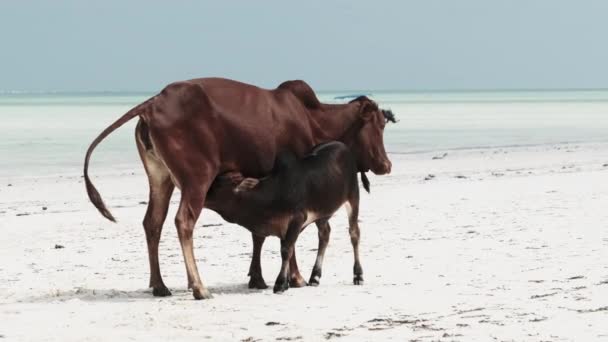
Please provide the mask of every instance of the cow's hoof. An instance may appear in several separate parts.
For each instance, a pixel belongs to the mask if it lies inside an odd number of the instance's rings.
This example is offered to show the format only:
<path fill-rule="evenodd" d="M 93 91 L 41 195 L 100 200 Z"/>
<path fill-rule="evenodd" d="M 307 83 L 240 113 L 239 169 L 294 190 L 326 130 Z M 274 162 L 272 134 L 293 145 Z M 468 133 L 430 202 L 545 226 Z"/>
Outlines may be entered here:
<path fill-rule="evenodd" d="M 292 287 L 296 288 L 303 287 L 307 286 L 307 282 L 303 279 L 304 278 L 300 276 L 298 277 L 297 277 L 290 279 L 289 286 Z"/>
<path fill-rule="evenodd" d="M 309 286 L 315 286 L 315 287 L 320 285 L 320 276 L 316 275 L 312 275 L 308 283 Z"/>
<path fill-rule="evenodd" d="M 355 275 L 353 281 L 354 285 L 363 285 L 364 281 L 362 275 Z"/>
<path fill-rule="evenodd" d="M 154 297 L 162 297 L 171 296 L 172 294 L 169 289 L 165 286 L 160 286 L 162 287 L 154 287 L 152 292 Z"/>
<path fill-rule="evenodd" d="M 251 289 L 267 289 L 268 287 L 263 278 L 259 277 L 251 277 L 249 282 L 248 287 Z"/>
<path fill-rule="evenodd" d="M 276 283 L 273 289 L 274 294 L 275 293 L 282 293 L 288 289 L 289 287 L 289 283 L 286 281 L 280 281 Z"/>
<path fill-rule="evenodd" d="M 195 287 L 192 289 L 193 295 L 193 297 L 198 300 L 205 299 L 211 299 L 212 297 L 211 293 L 205 288 L 204 287 L 202 288 Z"/>

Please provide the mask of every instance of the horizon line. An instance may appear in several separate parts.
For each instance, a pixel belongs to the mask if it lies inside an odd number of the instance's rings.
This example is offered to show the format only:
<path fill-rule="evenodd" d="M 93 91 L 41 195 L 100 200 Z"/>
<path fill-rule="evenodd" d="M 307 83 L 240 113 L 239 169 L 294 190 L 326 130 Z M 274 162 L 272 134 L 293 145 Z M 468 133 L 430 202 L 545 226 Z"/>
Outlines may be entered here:
<path fill-rule="evenodd" d="M 375 92 L 382 93 L 451 93 L 486 92 L 565 92 L 588 91 L 608 91 L 608 87 L 590 88 L 584 87 L 576 88 L 565 87 L 567 88 L 429 88 L 415 89 L 411 88 L 401 89 L 325 89 L 315 90 L 316 93 L 371 93 Z M 152 94 L 160 90 L 0 90 L 0 95 L 44 95 L 89 94 L 104 95 L 129 94 L 136 95 Z"/>

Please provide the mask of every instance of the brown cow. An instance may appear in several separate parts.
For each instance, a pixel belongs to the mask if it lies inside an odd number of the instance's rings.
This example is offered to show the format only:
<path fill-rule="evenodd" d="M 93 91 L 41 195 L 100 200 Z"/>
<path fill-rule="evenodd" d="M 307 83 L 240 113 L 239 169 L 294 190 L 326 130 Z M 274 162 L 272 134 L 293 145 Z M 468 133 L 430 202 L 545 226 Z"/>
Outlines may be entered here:
<path fill-rule="evenodd" d="M 176 185 L 181 191 L 181 198 L 175 221 L 186 267 L 189 287 L 196 299 L 210 298 L 210 294 L 200 279 L 193 252 L 193 229 L 205 205 L 207 192 L 217 175 L 235 170 L 249 177 L 260 177 L 270 173 L 278 152 L 288 150 L 301 157 L 315 145 L 332 140 L 340 140 L 356 152 L 359 172 L 371 171 L 377 174 L 390 173 L 391 164 L 385 152 L 383 141 L 384 113 L 374 102 L 365 97 L 360 97 L 347 104 L 321 104 L 312 90 L 304 81 L 286 81 L 275 90 L 268 90 L 231 80 L 218 78 L 203 78 L 169 84 L 158 94 L 132 109 L 108 127 L 92 142 L 87 151 L 84 166 L 85 184 L 90 200 L 105 218 L 115 221 L 88 176 L 89 159 L 94 148 L 113 131 L 136 116 L 140 117 L 136 130 L 137 147 L 149 180 L 150 191 L 148 207 L 143 223 L 147 240 L 151 273 L 150 284 L 156 297 L 171 294 L 162 279 L 158 261 L 158 246 L 171 195 Z M 259 263 L 259 251 L 264 240 L 253 237 L 255 251 L 251 269 L 252 280 L 264 282 L 260 274 L 256 274 Z M 290 277 L 297 285 L 304 281 L 299 273 L 294 252 L 290 262 Z"/>

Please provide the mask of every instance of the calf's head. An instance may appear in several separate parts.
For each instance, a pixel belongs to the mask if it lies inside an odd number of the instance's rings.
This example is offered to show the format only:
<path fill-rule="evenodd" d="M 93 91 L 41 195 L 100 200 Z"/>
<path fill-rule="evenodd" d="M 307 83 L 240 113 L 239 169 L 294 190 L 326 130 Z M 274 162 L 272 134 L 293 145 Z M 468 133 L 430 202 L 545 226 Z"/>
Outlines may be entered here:
<path fill-rule="evenodd" d="M 362 96 L 350 101 L 359 103 L 357 124 L 351 134 L 349 145 L 356 155 L 359 171 L 365 172 L 370 170 L 377 175 L 387 174 L 391 172 L 392 165 L 386 153 L 384 145 L 383 136 L 384 129 L 387 122 L 396 122 L 395 118 L 393 114 L 390 110 L 381 110 L 376 103 L 365 96 Z"/>

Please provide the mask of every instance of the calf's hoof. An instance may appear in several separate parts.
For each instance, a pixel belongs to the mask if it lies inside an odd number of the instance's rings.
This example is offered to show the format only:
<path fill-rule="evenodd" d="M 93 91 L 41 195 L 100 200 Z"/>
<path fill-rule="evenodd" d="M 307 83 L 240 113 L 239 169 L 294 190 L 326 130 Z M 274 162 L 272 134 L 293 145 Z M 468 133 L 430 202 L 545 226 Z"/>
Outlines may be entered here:
<path fill-rule="evenodd" d="M 308 283 L 309 286 L 319 286 L 320 282 L 320 276 L 315 274 L 312 274 Z"/>
<path fill-rule="evenodd" d="M 152 292 L 154 297 L 162 297 L 171 296 L 172 294 L 169 289 L 165 286 L 163 285 L 164 286 L 157 287 L 153 287 L 153 291 Z"/>
<path fill-rule="evenodd" d="M 286 281 L 277 281 L 274 286 L 273 291 L 275 293 L 282 293 L 288 289 L 289 287 L 289 283 Z"/>
<path fill-rule="evenodd" d="M 355 275 L 353 281 L 354 285 L 363 285 L 364 281 L 362 275 Z"/>
<path fill-rule="evenodd" d="M 207 299 L 211 299 L 212 297 L 211 293 L 205 288 L 197 287 L 193 287 L 192 292 L 193 292 L 193 296 L 196 300 Z"/>
<path fill-rule="evenodd" d="M 251 277 L 249 282 L 248 287 L 251 289 L 267 289 L 268 287 L 263 278 L 259 277 Z"/>

